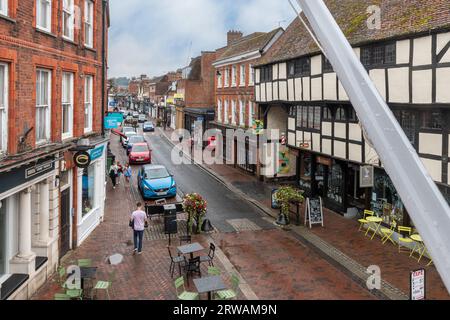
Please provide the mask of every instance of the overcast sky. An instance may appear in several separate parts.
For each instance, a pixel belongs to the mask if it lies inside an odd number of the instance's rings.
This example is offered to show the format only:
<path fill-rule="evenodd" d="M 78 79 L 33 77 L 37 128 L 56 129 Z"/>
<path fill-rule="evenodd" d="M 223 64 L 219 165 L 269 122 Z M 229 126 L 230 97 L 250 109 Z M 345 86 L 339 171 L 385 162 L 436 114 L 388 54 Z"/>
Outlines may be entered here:
<path fill-rule="evenodd" d="M 197 56 L 203 51 L 214 50 L 226 45 L 226 32 L 231 29 L 243 31 L 244 35 L 258 31 L 269 31 L 276 28 L 280 25 L 285 29 L 295 16 L 287 0 L 110 0 L 111 12 L 111 26 L 109 36 L 109 77 L 146 75 L 157 76 L 187 65 L 189 58 Z"/>

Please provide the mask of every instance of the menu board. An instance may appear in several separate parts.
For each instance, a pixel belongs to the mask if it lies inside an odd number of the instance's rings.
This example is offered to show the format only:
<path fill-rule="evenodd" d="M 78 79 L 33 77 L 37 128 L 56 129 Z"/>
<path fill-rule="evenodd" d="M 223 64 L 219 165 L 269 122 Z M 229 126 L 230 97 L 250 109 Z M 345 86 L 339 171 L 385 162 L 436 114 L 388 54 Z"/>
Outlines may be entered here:
<path fill-rule="evenodd" d="M 322 200 L 319 196 L 319 198 L 307 198 L 306 210 L 307 210 L 306 214 L 305 215 L 305 226 L 308 222 L 311 229 L 313 224 L 320 224 L 324 227 L 323 218 L 323 211 Z"/>
<path fill-rule="evenodd" d="M 420 270 L 413 271 L 411 272 L 410 285 L 410 294 L 411 300 L 425 300 L 426 287 L 425 284 L 425 269 L 418 269 Z"/>

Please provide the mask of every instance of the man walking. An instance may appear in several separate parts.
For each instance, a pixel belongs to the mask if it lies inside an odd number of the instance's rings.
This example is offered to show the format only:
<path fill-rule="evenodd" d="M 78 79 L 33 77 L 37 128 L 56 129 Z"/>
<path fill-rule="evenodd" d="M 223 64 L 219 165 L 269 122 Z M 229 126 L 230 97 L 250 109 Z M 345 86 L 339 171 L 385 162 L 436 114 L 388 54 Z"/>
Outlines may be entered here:
<path fill-rule="evenodd" d="M 135 211 L 131 214 L 130 223 L 132 225 L 134 233 L 133 236 L 134 242 L 134 246 L 133 255 L 137 254 L 140 255 L 142 254 L 142 242 L 144 230 L 147 223 L 148 223 L 146 214 L 142 209 L 142 203 L 138 201 L 137 206 L 137 210 Z"/>

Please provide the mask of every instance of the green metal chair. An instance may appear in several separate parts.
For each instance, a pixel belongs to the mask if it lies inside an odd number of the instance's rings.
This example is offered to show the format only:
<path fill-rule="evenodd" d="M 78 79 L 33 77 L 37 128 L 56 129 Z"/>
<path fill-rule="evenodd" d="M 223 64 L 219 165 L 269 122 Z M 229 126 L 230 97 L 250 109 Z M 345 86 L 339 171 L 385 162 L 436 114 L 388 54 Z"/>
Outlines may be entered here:
<path fill-rule="evenodd" d="M 70 297 L 70 299 L 77 299 L 82 300 L 83 289 L 67 289 L 66 291 L 66 295 Z"/>
<path fill-rule="evenodd" d="M 71 300 L 71 297 L 68 295 L 64 293 L 56 293 L 54 296 L 54 300 Z"/>
<path fill-rule="evenodd" d="M 115 279 L 115 277 L 116 271 L 112 271 L 114 272 L 109 273 L 109 277 L 108 281 L 103 281 L 101 280 L 97 281 L 96 285 L 93 287 L 92 292 L 92 300 L 94 297 L 94 293 L 95 293 L 99 290 L 103 290 L 105 291 L 109 301 L 110 299 L 111 301 L 110 290 L 113 291 L 112 286 Z"/>
<path fill-rule="evenodd" d="M 216 294 L 216 298 L 218 298 L 220 300 L 228 300 L 236 298 L 239 286 L 240 281 L 238 277 L 236 275 L 232 275 L 231 280 L 232 285 L 232 289 L 217 291 Z"/>
<path fill-rule="evenodd" d="M 208 275 L 213 276 L 219 276 L 221 275 L 221 271 L 216 267 L 208 267 Z"/>
<path fill-rule="evenodd" d="M 92 265 L 92 259 L 78 259 L 78 266 L 81 267 L 91 267 Z"/>
<path fill-rule="evenodd" d="M 199 294 L 194 292 L 190 292 L 186 291 L 185 286 L 184 277 L 179 277 L 179 278 L 175 280 L 175 285 L 177 296 L 179 300 L 198 300 L 199 298 Z M 181 287 L 183 291 L 181 293 L 180 290 Z"/>

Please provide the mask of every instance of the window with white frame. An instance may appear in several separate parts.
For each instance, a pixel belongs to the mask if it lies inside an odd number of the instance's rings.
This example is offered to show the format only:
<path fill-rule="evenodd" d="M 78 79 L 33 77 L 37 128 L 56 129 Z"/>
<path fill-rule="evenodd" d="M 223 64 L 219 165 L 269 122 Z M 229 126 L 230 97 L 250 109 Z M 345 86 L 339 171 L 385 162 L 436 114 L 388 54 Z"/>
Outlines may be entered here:
<path fill-rule="evenodd" d="M 220 88 L 222 87 L 222 79 L 223 79 L 222 75 L 220 71 L 218 71 L 217 74 L 217 87 Z"/>
<path fill-rule="evenodd" d="M 225 76 L 225 82 L 224 86 L 227 87 L 229 87 L 229 71 L 230 71 L 227 67 L 225 70 L 224 68 Z"/>
<path fill-rule="evenodd" d="M 63 72 L 62 95 L 62 138 L 65 139 L 72 137 L 73 121 L 73 99 L 74 87 L 73 89 L 74 81 L 74 77 L 73 73 Z"/>
<path fill-rule="evenodd" d="M 74 24 L 75 20 L 74 9 L 74 0 L 63 0 L 63 37 L 72 40 L 74 39 Z"/>
<path fill-rule="evenodd" d="M 236 66 L 232 66 L 232 76 L 231 74 L 232 80 L 232 86 L 236 86 L 237 78 L 237 68 Z"/>
<path fill-rule="evenodd" d="M 228 112 L 229 104 L 228 100 L 225 100 L 224 105 L 224 123 L 229 123 Z"/>
<path fill-rule="evenodd" d="M 255 68 L 254 70 L 253 65 L 250 64 L 249 67 L 249 85 L 254 85 L 255 79 Z"/>
<path fill-rule="evenodd" d="M 6 16 L 8 16 L 8 2 L 10 1 L 6 0 L 0 0 L 0 14 Z"/>
<path fill-rule="evenodd" d="M 89 0 L 86 0 L 85 3 L 84 19 L 85 35 L 85 45 L 88 47 L 92 48 L 93 46 L 93 31 L 94 11 L 94 5 L 93 1 Z"/>
<path fill-rule="evenodd" d="M 8 123 L 8 88 L 8 65 L 0 63 L 0 153 L 7 151 L 7 145 Z"/>
<path fill-rule="evenodd" d="M 239 81 L 240 86 L 245 86 L 245 67 L 247 66 L 243 65 L 240 65 L 240 83 Z"/>
<path fill-rule="evenodd" d="M 245 114 L 244 109 L 245 111 L 245 105 L 244 101 L 240 100 L 239 103 L 239 124 L 240 126 L 244 126 L 245 124 Z"/>
<path fill-rule="evenodd" d="M 222 104 L 221 100 L 218 100 L 217 107 L 218 105 L 217 112 L 217 119 L 220 123 L 222 120 Z"/>
<path fill-rule="evenodd" d="M 250 101 L 249 100 L 248 107 L 248 126 L 251 127 L 253 126 L 253 121 L 255 118 L 255 112 L 253 103 Z"/>
<path fill-rule="evenodd" d="M 85 110 L 84 114 L 85 116 L 85 120 L 84 131 L 87 132 L 91 132 L 92 130 L 93 116 L 93 77 L 91 76 L 86 76 L 85 79 Z"/>
<path fill-rule="evenodd" d="M 231 122 L 234 126 L 236 123 L 236 102 L 234 99 L 232 102 L 232 106 L 231 115 L 232 115 L 231 120 Z"/>
<path fill-rule="evenodd" d="M 50 32 L 51 32 L 51 21 L 52 1 L 50 0 L 36 0 L 36 27 L 45 31 Z"/>
<path fill-rule="evenodd" d="M 50 138 L 51 126 L 51 122 L 50 118 L 51 112 L 51 71 L 47 70 L 39 69 L 36 72 L 36 123 L 35 127 L 36 137 L 36 143 L 38 144 L 43 142 L 47 142 Z"/>

